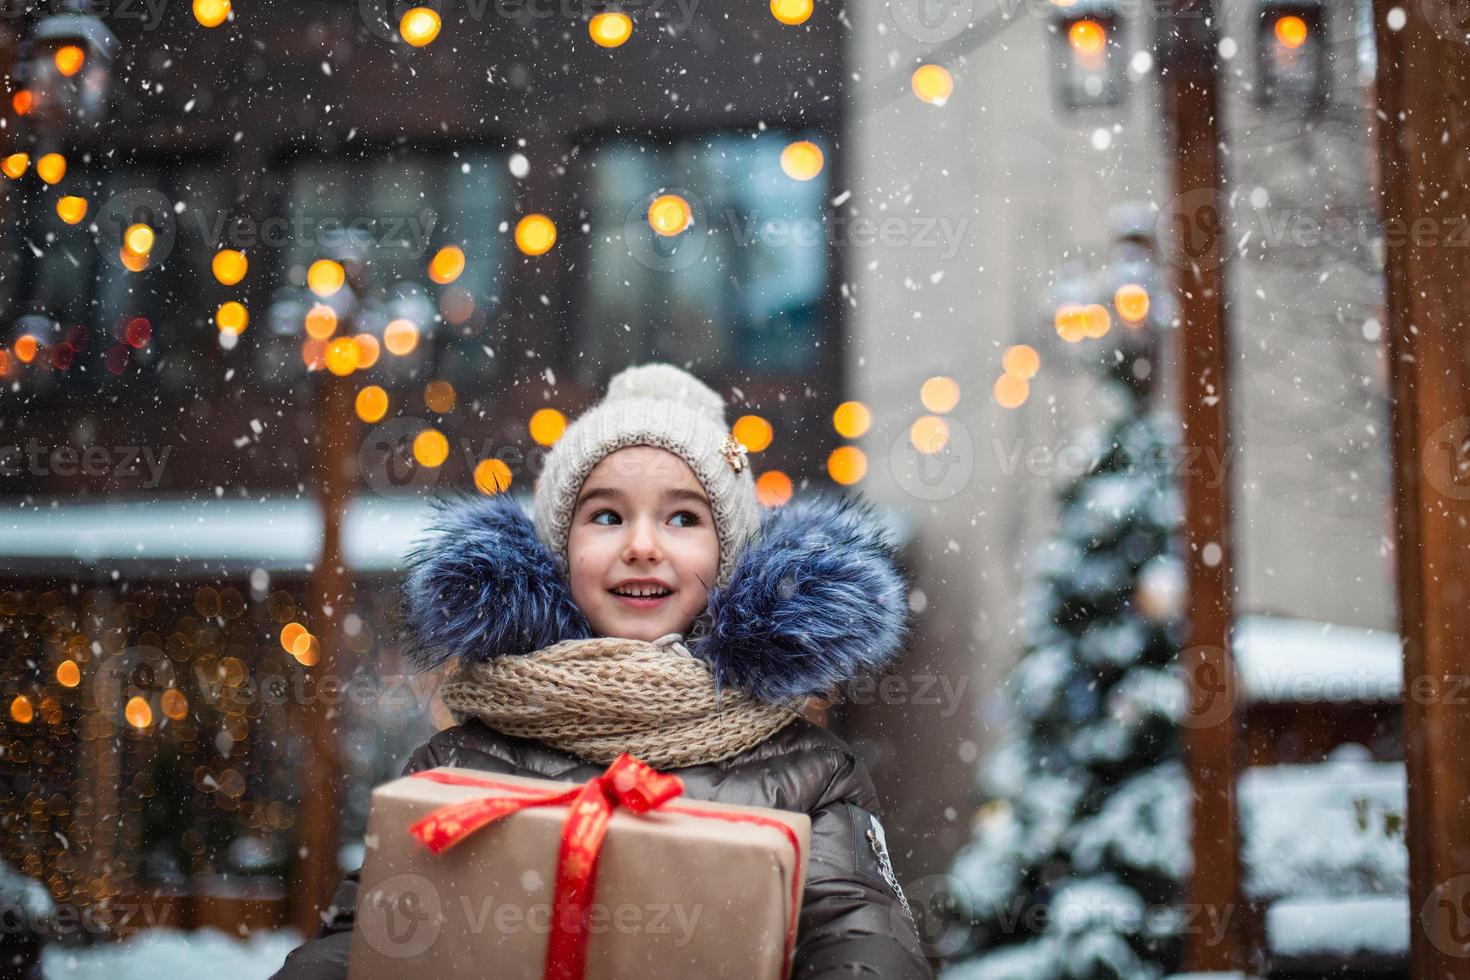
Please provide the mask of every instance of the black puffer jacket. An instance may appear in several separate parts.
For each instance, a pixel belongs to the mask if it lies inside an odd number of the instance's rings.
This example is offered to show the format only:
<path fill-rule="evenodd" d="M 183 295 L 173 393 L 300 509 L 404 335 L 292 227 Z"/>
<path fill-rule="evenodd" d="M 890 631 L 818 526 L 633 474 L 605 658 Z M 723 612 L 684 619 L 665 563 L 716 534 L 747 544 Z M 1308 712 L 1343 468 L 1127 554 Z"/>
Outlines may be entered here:
<path fill-rule="evenodd" d="M 738 687 L 773 703 L 831 692 L 845 683 L 886 666 L 899 654 L 908 625 L 907 583 L 870 512 L 852 499 L 790 505 L 765 516 L 759 536 L 744 549 L 727 585 L 711 593 L 707 611 L 690 631 L 690 652 L 709 663 L 719 684 Z M 811 847 L 793 967 L 797 980 L 858 976 L 905 980 L 933 977 L 884 843 L 876 792 L 867 770 L 841 738 L 800 718 L 760 744 L 727 760 L 674 770 L 691 798 L 804 812 L 812 818 Z M 454 505 L 442 514 L 438 538 L 415 555 L 405 591 L 407 626 L 420 658 L 427 664 L 515 655 L 591 633 L 520 504 L 497 497 Z M 404 772 L 449 765 L 492 772 L 580 782 L 600 774 L 603 769 L 540 742 L 505 735 L 474 720 L 440 732 L 413 754 Z M 351 874 L 339 889 L 322 935 L 291 953 L 278 978 L 344 978 L 355 908 L 358 875 Z"/>

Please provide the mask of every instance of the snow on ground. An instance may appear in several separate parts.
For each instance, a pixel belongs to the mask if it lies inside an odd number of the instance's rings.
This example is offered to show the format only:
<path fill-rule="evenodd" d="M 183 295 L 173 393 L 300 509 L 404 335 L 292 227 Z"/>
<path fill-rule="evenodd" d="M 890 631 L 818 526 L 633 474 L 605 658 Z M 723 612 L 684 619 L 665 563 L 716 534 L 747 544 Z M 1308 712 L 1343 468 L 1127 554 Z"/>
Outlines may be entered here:
<path fill-rule="evenodd" d="M 44 949 L 42 964 L 46 980 L 182 980 L 194 977 L 219 976 L 235 980 L 265 980 L 280 968 L 288 952 L 301 943 L 299 935 L 289 930 L 253 934 L 243 942 L 211 928 L 192 932 L 170 929 L 146 931 L 124 942 L 83 948 L 69 948 L 52 945 Z"/>

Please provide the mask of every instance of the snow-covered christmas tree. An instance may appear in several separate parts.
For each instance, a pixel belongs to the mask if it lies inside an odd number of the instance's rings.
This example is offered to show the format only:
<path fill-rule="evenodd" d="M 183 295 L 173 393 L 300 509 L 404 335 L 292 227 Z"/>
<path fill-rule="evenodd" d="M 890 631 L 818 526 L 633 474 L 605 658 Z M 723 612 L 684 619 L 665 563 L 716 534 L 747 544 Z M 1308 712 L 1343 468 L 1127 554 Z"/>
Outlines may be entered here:
<path fill-rule="evenodd" d="M 1013 713 L 1013 725 L 996 752 L 982 763 L 973 837 L 954 860 L 948 914 L 956 917 L 944 980 L 1105 980 L 1154 980 L 1176 964 L 1183 919 L 1178 908 L 1190 862 L 1188 843 L 1188 783 L 1180 759 L 1178 725 L 1188 700 L 1177 664 L 1183 569 L 1173 550 L 1180 509 L 1174 482 L 1173 426 L 1149 413 L 1146 371 L 1137 371 L 1140 354 L 1124 344 L 1101 344 L 1105 399 L 1114 395 L 1119 409 L 1095 432 L 1090 464 L 1059 495 L 1059 532 L 1039 549 L 1023 615 L 1027 652 L 1008 676 L 1003 694 Z"/>

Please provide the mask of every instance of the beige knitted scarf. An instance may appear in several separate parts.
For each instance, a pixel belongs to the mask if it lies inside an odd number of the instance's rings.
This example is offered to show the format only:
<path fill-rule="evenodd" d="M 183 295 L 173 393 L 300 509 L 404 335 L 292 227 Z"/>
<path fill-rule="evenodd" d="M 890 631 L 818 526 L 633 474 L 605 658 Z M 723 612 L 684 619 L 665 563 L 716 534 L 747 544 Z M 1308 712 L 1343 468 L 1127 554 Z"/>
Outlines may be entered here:
<path fill-rule="evenodd" d="M 668 634 L 653 642 L 608 637 L 563 641 L 525 655 L 502 656 L 485 663 L 461 664 L 440 689 L 440 696 L 458 722 L 474 717 L 501 733 L 537 740 L 603 766 L 625 751 L 657 769 L 669 769 L 720 761 L 758 744 L 798 717 L 794 709 L 763 703 L 740 691 L 729 689 L 717 693 L 709 666 L 689 653 L 678 634 Z"/>

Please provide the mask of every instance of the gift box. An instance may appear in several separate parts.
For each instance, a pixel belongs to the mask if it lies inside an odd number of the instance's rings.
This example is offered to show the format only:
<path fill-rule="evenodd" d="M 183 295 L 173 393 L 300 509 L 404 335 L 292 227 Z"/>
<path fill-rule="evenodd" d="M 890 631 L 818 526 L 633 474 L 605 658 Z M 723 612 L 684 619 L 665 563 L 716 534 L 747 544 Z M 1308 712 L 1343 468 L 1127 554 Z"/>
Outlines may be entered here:
<path fill-rule="evenodd" d="M 776 980 L 790 974 L 809 846 L 810 820 L 806 814 L 685 799 L 679 781 L 624 755 L 603 775 L 582 785 L 451 768 L 429 770 L 387 783 L 373 791 L 349 966 L 350 980 L 399 980 L 409 969 L 422 978 L 491 977 L 527 980 L 687 980 L 692 977 Z"/>

